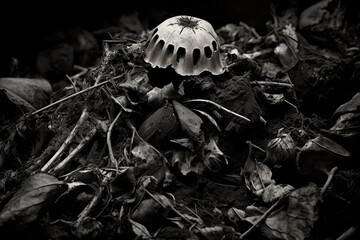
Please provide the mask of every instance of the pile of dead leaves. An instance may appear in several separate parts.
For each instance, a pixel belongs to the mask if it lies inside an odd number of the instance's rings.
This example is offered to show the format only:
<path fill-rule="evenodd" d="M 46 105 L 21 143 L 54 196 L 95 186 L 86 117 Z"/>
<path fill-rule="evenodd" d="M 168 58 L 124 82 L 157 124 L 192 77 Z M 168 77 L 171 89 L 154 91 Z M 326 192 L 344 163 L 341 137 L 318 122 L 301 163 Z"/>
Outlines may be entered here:
<path fill-rule="evenodd" d="M 343 46 L 339 51 L 340 57 L 329 59 L 310 45 L 306 46 L 293 22 L 274 14 L 274 21 L 268 25 L 272 28 L 266 36 L 261 36 L 244 23 L 227 25 L 217 30 L 221 43 L 221 50 L 228 69 L 222 75 L 214 76 L 205 72 L 198 76 L 180 76 L 171 69 L 154 69 L 142 60 L 149 32 L 114 34 L 112 40 L 104 40 L 102 60 L 96 67 L 85 69 L 69 78 L 72 84 L 53 94 L 44 81 L 33 82 L 9 78 L 0 81 L 0 102 L 10 115 L 2 114 L 0 166 L 0 231 L 2 236 L 23 237 L 38 239 L 262 239 L 320 239 L 339 236 L 343 233 L 350 235 L 357 229 L 360 212 L 357 202 L 360 198 L 358 165 L 360 134 L 360 107 L 358 77 L 359 55 L 347 53 Z M 316 28 L 306 20 L 306 11 L 300 18 L 301 27 L 314 32 Z M 317 8 L 329 9 L 325 2 Z M 331 18 L 331 12 L 323 18 Z"/>

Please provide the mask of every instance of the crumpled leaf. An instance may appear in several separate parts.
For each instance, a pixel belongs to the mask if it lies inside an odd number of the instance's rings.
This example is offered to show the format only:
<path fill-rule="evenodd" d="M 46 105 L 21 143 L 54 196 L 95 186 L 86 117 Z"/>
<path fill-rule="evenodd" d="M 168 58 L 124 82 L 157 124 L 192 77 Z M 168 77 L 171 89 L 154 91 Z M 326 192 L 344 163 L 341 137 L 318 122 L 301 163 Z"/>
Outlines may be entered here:
<path fill-rule="evenodd" d="M 260 196 L 264 193 L 263 192 L 267 186 L 276 182 L 270 177 L 272 177 L 272 173 L 270 169 L 264 164 L 255 160 L 248 158 L 244 165 L 243 172 L 245 178 L 245 182 L 248 189 L 252 191 L 255 195 Z"/>
<path fill-rule="evenodd" d="M 132 226 L 132 229 L 136 235 L 142 239 L 153 239 L 153 238 L 147 228 L 143 225 L 129 218 L 129 220 Z"/>
<path fill-rule="evenodd" d="M 276 185 L 272 183 L 266 187 L 262 195 L 262 200 L 266 203 L 273 202 L 284 196 L 294 190 L 294 187 L 290 185 L 286 184 L 280 184 Z"/>
<path fill-rule="evenodd" d="M 296 190 L 288 195 L 289 200 L 288 204 L 283 206 L 280 210 L 274 212 L 267 217 L 264 224 L 260 225 L 265 236 L 270 238 L 291 239 L 304 239 L 310 236 L 310 233 L 313 228 L 315 223 L 318 218 L 318 210 L 316 206 L 321 199 L 320 189 L 315 184 L 311 183 L 307 186 Z"/>
<path fill-rule="evenodd" d="M 163 159 L 159 152 L 158 152 L 147 143 L 142 141 L 138 145 L 133 148 L 132 153 L 135 158 L 136 164 L 135 171 L 135 175 L 138 176 L 153 176 L 159 181 L 160 181 L 165 177 L 165 173 L 168 171 L 167 167 L 164 163 Z"/>
<path fill-rule="evenodd" d="M 233 228 L 229 227 L 217 226 L 213 226 L 215 227 L 209 227 L 201 228 L 200 231 L 201 234 L 204 239 L 209 240 L 214 240 L 225 239 L 226 235 L 229 234 L 233 235 L 235 232 L 235 230 Z"/>
<path fill-rule="evenodd" d="M 136 180 L 134 174 L 134 168 L 130 167 L 119 173 L 111 182 L 109 186 L 110 188 L 111 193 L 115 196 L 124 195 L 121 197 L 126 197 L 130 198 L 130 196 L 134 193 L 136 185 Z"/>
<path fill-rule="evenodd" d="M 147 98 L 149 104 L 153 106 L 159 106 L 163 104 L 161 103 L 164 103 L 166 99 L 178 99 L 182 96 L 184 95 L 183 83 L 182 85 L 181 83 L 179 87 L 176 91 L 172 82 L 168 84 L 161 88 L 155 87 L 146 94 Z"/>
<path fill-rule="evenodd" d="M 172 205 L 170 201 L 166 196 L 157 193 L 153 193 L 153 198 L 149 198 L 142 201 L 140 203 L 131 215 L 131 219 L 135 221 L 145 225 L 146 226 L 152 226 L 156 225 L 166 218 L 169 214 L 171 210 Z"/>
<path fill-rule="evenodd" d="M 264 92 L 263 94 L 265 98 L 270 105 L 276 105 L 281 103 L 284 102 L 285 98 L 284 94 L 274 94 L 266 93 Z"/>
<path fill-rule="evenodd" d="M 193 152 L 195 151 L 195 145 L 192 141 L 191 139 L 187 138 L 183 138 L 181 139 L 176 139 L 170 140 L 170 141 L 188 149 Z"/>
<path fill-rule="evenodd" d="M 360 92 L 356 93 L 353 98 L 347 102 L 339 106 L 335 111 L 332 117 L 334 118 L 347 113 L 354 113 L 359 112 L 360 108 Z"/>
<path fill-rule="evenodd" d="M 215 172 L 219 172 L 221 169 L 221 165 L 225 163 L 226 165 L 228 162 L 224 154 L 219 148 L 216 143 L 216 140 L 213 138 L 212 137 L 204 148 L 205 153 L 205 159 L 203 159 L 205 166 L 211 171 Z"/>
<path fill-rule="evenodd" d="M 126 82 L 124 83 L 119 84 L 119 87 L 125 88 L 125 89 L 134 91 L 135 92 L 142 96 L 144 95 L 152 88 L 149 82 L 149 77 L 148 79 L 147 70 L 143 67 L 141 67 L 137 66 L 139 67 L 134 67 L 131 71 L 127 72 L 126 78 Z"/>
<path fill-rule="evenodd" d="M 138 145 L 133 148 L 131 152 L 134 157 L 141 162 L 146 162 L 155 161 L 153 160 L 159 159 L 159 155 L 148 143 L 141 141 Z"/>
<path fill-rule="evenodd" d="M 165 144 L 171 139 L 177 137 L 180 130 L 180 126 L 178 121 L 175 115 L 173 106 L 167 102 L 166 104 L 157 110 L 148 117 L 140 126 L 138 130 L 139 135 L 146 141 L 156 147 L 161 147 Z"/>
<path fill-rule="evenodd" d="M 245 210 L 244 212 L 243 210 L 233 207 L 228 210 L 227 215 L 230 221 L 236 224 L 240 221 L 244 221 L 246 216 Z"/>
<path fill-rule="evenodd" d="M 177 165 L 183 175 L 186 176 L 188 173 L 193 172 L 201 175 L 204 170 L 204 164 L 199 157 L 195 155 L 195 154 L 188 150 L 184 150 L 180 149 L 182 150 L 175 150 L 171 151 L 172 154 L 170 160 L 173 166 Z"/>
<path fill-rule="evenodd" d="M 357 93 L 352 99 L 338 107 L 331 118 L 336 119 L 335 123 L 329 130 L 325 131 L 334 135 L 343 137 L 347 138 L 351 138 L 356 137 L 360 135 L 360 93 Z"/>
<path fill-rule="evenodd" d="M 87 217 L 76 227 L 75 235 L 79 238 L 82 239 L 96 239 L 101 234 L 103 227 L 103 225 L 98 221 L 95 218 Z"/>
<path fill-rule="evenodd" d="M 178 117 L 182 130 L 192 139 L 199 142 L 202 142 L 203 137 L 203 133 L 201 129 L 201 126 L 203 123 L 202 119 L 196 114 L 192 111 L 175 100 L 172 101 L 176 114 Z"/>
<path fill-rule="evenodd" d="M 10 224 L 17 225 L 21 225 L 35 221 L 48 209 L 50 205 L 68 189 L 67 183 L 58 180 L 57 178 L 45 173 L 38 173 L 38 174 L 31 176 L 23 183 L 21 187 L 3 208 L 0 213 L 0 227 Z"/>
<path fill-rule="evenodd" d="M 306 177 L 312 178 L 312 179 L 317 177 L 318 173 L 322 173 L 330 171 L 333 167 L 342 165 L 351 155 L 350 152 L 345 149 L 340 145 L 334 141 L 321 135 L 317 137 L 309 140 L 300 150 L 297 154 L 296 161 L 297 167 L 299 172 Z"/>
<path fill-rule="evenodd" d="M 334 125 L 328 130 L 326 131 L 328 132 L 335 135 L 347 138 L 356 137 L 360 135 L 360 112 L 358 113 L 347 113 L 343 115 L 339 116 L 339 117 Z"/>

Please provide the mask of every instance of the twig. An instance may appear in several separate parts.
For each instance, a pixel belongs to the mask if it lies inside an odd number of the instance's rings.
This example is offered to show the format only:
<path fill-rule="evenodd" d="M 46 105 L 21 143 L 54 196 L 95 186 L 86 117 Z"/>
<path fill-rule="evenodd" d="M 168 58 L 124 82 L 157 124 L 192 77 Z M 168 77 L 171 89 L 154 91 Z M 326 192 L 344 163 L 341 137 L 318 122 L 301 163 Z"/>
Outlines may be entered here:
<path fill-rule="evenodd" d="M 82 90 L 57 101 L 46 106 L 31 113 L 31 115 L 35 115 L 41 112 L 59 104 L 66 101 L 71 99 L 75 97 L 91 90 L 102 86 L 106 84 L 111 82 L 111 81 L 115 80 L 124 76 L 124 73 L 116 77 L 110 79 L 98 84 Z"/>
<path fill-rule="evenodd" d="M 351 227 L 345 231 L 342 235 L 337 238 L 336 240 L 345 240 L 352 236 L 355 232 L 357 229 L 357 228 L 353 226 Z"/>
<path fill-rule="evenodd" d="M 253 85 L 265 85 L 278 86 L 292 88 L 295 86 L 292 84 L 279 82 L 263 81 L 251 81 L 250 84 Z"/>
<path fill-rule="evenodd" d="M 86 107 L 82 112 L 82 113 L 78 121 L 75 126 L 72 130 L 68 137 L 66 138 L 64 142 L 58 150 L 53 156 L 41 169 L 42 172 L 48 171 L 50 167 L 65 150 L 71 142 L 72 140 L 75 136 L 79 128 L 82 124 L 88 117 L 88 112 Z"/>
<path fill-rule="evenodd" d="M 281 198 L 269 208 L 255 223 L 245 232 L 242 235 L 241 233 L 240 239 L 242 239 L 246 237 L 260 222 L 266 218 L 281 201 L 284 198 Z"/>
<path fill-rule="evenodd" d="M 94 127 L 86 136 L 70 154 L 64 159 L 55 167 L 53 169 L 51 172 L 55 174 L 64 169 L 71 160 L 86 146 L 95 135 L 97 132 L 97 127 Z"/>
<path fill-rule="evenodd" d="M 71 77 L 66 74 L 67 79 L 71 82 L 72 85 L 75 92 L 78 92 L 76 86 L 75 82 L 73 81 Z"/>
<path fill-rule="evenodd" d="M 321 192 L 321 196 L 323 195 L 329 186 L 334 176 L 335 172 L 338 168 L 337 165 L 336 167 L 332 168 L 330 172 L 326 174 L 328 175 L 328 177 L 323 187 L 322 188 L 320 194 Z"/>
<path fill-rule="evenodd" d="M 234 115 L 247 121 L 252 121 L 246 117 L 243 116 L 224 107 L 217 103 L 210 100 L 202 99 L 193 99 L 185 101 L 185 103 L 194 102 L 202 102 L 211 104 L 229 113 Z"/>
<path fill-rule="evenodd" d="M 76 227 L 78 227 L 89 214 L 93 208 L 99 200 L 105 188 L 105 186 L 109 181 L 111 179 L 112 175 L 113 172 L 110 172 L 105 175 L 101 185 L 98 192 L 97 193 L 91 201 L 83 210 L 78 216 L 77 222 L 76 223 Z"/>
<path fill-rule="evenodd" d="M 254 147 L 264 153 L 266 153 L 266 151 L 262 148 L 254 144 L 250 141 L 246 141 L 246 143 L 250 144 L 253 148 Z"/>
<path fill-rule="evenodd" d="M 113 165 L 118 171 L 119 166 L 117 161 L 114 156 L 113 149 L 112 151 L 111 136 L 112 130 L 118 120 L 122 114 L 123 111 L 121 110 L 115 118 L 111 124 L 108 130 L 107 135 L 107 143 L 109 154 L 110 159 L 113 164 Z"/>
<path fill-rule="evenodd" d="M 74 69 L 82 71 L 70 77 L 71 79 L 75 79 L 80 77 L 88 72 L 88 68 L 87 68 L 77 65 L 72 66 L 74 67 Z"/>

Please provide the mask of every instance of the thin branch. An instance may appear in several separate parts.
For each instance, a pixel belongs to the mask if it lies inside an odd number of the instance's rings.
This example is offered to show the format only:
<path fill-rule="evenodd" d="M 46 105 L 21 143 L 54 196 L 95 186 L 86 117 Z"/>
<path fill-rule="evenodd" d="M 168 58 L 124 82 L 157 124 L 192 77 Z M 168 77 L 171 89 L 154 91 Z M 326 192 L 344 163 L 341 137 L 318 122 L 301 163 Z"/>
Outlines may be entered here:
<path fill-rule="evenodd" d="M 263 220 L 273 211 L 275 207 L 277 207 L 279 203 L 280 203 L 283 198 L 281 198 L 269 208 L 255 223 L 245 232 L 242 235 L 241 233 L 240 239 L 242 239 L 246 237 L 259 223 Z"/>
<path fill-rule="evenodd" d="M 185 103 L 194 102 L 202 102 L 211 104 L 225 111 L 238 117 L 250 122 L 251 120 L 246 117 L 243 116 L 224 107 L 217 103 L 210 100 L 202 99 L 193 99 L 185 101 Z"/>
<path fill-rule="evenodd" d="M 352 236 L 355 232 L 357 229 L 357 228 L 353 226 L 351 227 L 345 231 L 342 235 L 337 238 L 336 240 L 345 240 Z"/>
<path fill-rule="evenodd" d="M 64 159 L 55 167 L 53 169 L 51 172 L 55 174 L 64 169 L 71 160 L 88 144 L 95 135 L 97 133 L 97 129 L 95 126 L 91 131 L 90 130 L 84 139 L 82 139 L 82 140 L 76 148 Z"/>
<path fill-rule="evenodd" d="M 339 167 L 334 167 L 334 169 L 333 167 L 329 173 L 327 173 L 328 177 L 323 187 L 322 188 L 320 194 L 321 192 L 321 196 L 323 195 L 329 186 L 333 178 L 335 173 L 338 168 Z"/>
<path fill-rule="evenodd" d="M 113 164 L 113 168 L 114 166 L 118 171 L 119 165 L 118 167 L 118 163 L 114 156 L 113 149 L 112 151 L 111 136 L 112 130 L 116 123 L 122 114 L 124 112 L 121 110 L 115 118 L 111 124 L 108 130 L 107 135 L 107 143 L 109 154 L 110 159 Z"/>
<path fill-rule="evenodd" d="M 113 172 L 110 172 L 105 175 L 100 187 L 97 193 L 91 201 L 83 210 L 78 216 L 77 223 L 76 221 L 76 226 L 77 228 L 90 213 L 101 197 L 106 185 L 110 180 L 112 176 Z"/>
<path fill-rule="evenodd" d="M 292 88 L 295 86 L 292 84 L 279 82 L 263 81 L 251 81 L 250 84 L 253 85 L 267 85 L 276 86 L 285 87 Z"/>
<path fill-rule="evenodd" d="M 98 84 L 82 90 L 66 97 L 48 105 L 31 113 L 31 115 L 35 115 L 41 112 L 59 104 L 66 101 L 71 99 L 75 97 L 91 90 L 102 86 L 109 83 L 114 80 L 118 79 L 124 76 L 124 73 L 116 77 L 110 79 Z"/>
<path fill-rule="evenodd" d="M 58 150 L 53 156 L 41 169 L 42 172 L 44 172 L 50 169 L 50 166 L 60 157 L 71 142 L 75 136 L 78 130 L 82 124 L 88 117 L 88 112 L 86 107 L 82 112 L 82 113 L 78 121 L 75 126 L 72 130 L 68 137 L 66 138 L 64 142 Z"/>

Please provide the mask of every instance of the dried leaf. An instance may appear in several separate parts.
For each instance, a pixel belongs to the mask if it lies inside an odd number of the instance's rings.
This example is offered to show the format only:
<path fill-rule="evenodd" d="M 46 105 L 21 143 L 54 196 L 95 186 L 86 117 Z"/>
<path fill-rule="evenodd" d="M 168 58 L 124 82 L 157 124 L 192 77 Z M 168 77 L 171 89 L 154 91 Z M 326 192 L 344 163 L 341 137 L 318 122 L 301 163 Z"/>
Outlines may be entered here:
<path fill-rule="evenodd" d="M 336 122 L 327 132 L 328 132 L 335 135 L 347 138 L 356 137 L 360 135 L 360 112 L 358 113 L 347 113 L 340 116 L 338 118 Z"/>
<path fill-rule="evenodd" d="M 122 87 L 135 92 L 142 96 L 146 94 L 151 88 L 151 87 L 147 73 L 147 70 L 143 67 L 134 67 L 131 71 L 127 72 L 126 78 L 126 82 L 124 83 L 119 84 L 119 87 Z"/>
<path fill-rule="evenodd" d="M 176 164 L 184 176 L 191 172 L 198 173 L 196 174 L 201 174 L 204 170 L 204 165 L 203 161 L 199 161 L 199 157 L 198 157 L 193 153 L 191 151 L 185 150 L 175 150 L 171 151 L 172 155 L 170 161 L 174 167 Z"/>
<path fill-rule="evenodd" d="M 264 92 L 263 94 L 265 98 L 270 105 L 276 105 L 281 103 L 284 102 L 285 98 L 284 94 L 272 94 L 266 93 Z"/>
<path fill-rule="evenodd" d="M 360 92 L 358 92 L 352 99 L 345 103 L 339 106 L 336 110 L 333 115 L 333 118 L 338 117 L 344 114 L 349 113 L 354 113 L 359 112 L 360 108 Z"/>
<path fill-rule="evenodd" d="M 193 152 L 195 151 L 195 144 L 190 140 L 192 139 L 186 138 L 181 138 L 183 139 L 178 139 L 170 140 L 170 141 L 188 149 Z"/>
<path fill-rule="evenodd" d="M 201 110 L 196 109 L 192 109 L 195 111 L 206 117 L 216 128 L 220 133 L 221 131 L 221 130 L 215 119 L 209 114 Z"/>
<path fill-rule="evenodd" d="M 147 226 L 151 226 L 156 225 L 166 218 L 169 214 L 171 210 L 172 205 L 170 201 L 166 196 L 156 193 L 152 195 L 155 198 L 152 198 L 146 199 L 140 202 L 140 203 L 131 215 L 131 219 Z"/>
<path fill-rule="evenodd" d="M 289 196 L 289 202 L 287 206 L 285 205 L 279 210 L 271 214 L 265 221 L 261 228 L 265 235 L 270 238 L 293 239 L 304 239 L 310 236 L 310 233 L 313 228 L 315 223 L 318 218 L 318 210 L 316 206 L 321 199 L 321 195 L 318 188 L 315 184 L 311 183 L 307 186 L 293 191 Z"/>
<path fill-rule="evenodd" d="M 225 237 L 225 233 L 223 229 L 223 227 L 219 226 L 215 226 L 213 227 L 208 227 L 200 229 L 200 232 L 204 239 L 209 240 L 213 240 L 224 239 Z"/>
<path fill-rule="evenodd" d="M 171 139 L 177 137 L 180 130 L 180 126 L 178 121 L 175 115 L 173 106 L 167 102 L 163 107 L 160 108 L 148 117 L 140 126 L 138 130 L 139 135 L 146 141 L 156 147 L 161 147 L 165 144 Z"/>
<path fill-rule="evenodd" d="M 330 171 L 333 167 L 337 166 L 339 167 L 344 164 L 346 160 L 350 157 L 350 152 L 343 148 L 343 147 L 332 140 L 323 136 L 319 135 L 319 136 L 306 142 L 305 144 L 298 153 L 296 157 L 296 162 L 298 170 L 303 176 L 310 178 L 314 181 L 318 178 L 319 174 Z"/>
<path fill-rule="evenodd" d="M 172 82 L 168 84 L 161 88 L 155 87 L 146 94 L 147 98 L 149 104 L 153 106 L 158 106 L 162 105 L 165 101 L 167 99 L 169 100 L 174 99 L 178 99 L 182 96 L 184 95 L 183 89 L 180 88 L 176 91 Z"/>
<path fill-rule="evenodd" d="M 267 186 L 276 182 L 270 177 L 272 177 L 272 173 L 270 169 L 264 164 L 255 160 L 248 158 L 246 162 L 245 163 L 243 171 L 245 178 L 245 182 L 248 189 L 252 191 L 255 195 L 260 196 L 264 193 L 263 192 Z"/>
<path fill-rule="evenodd" d="M 87 217 L 77 226 L 75 234 L 78 238 L 83 239 L 94 239 L 98 238 L 102 231 L 103 226 L 100 222 L 93 218 Z"/>
<path fill-rule="evenodd" d="M 64 182 L 60 181 L 56 178 L 48 174 L 44 173 L 39 173 L 30 177 L 24 182 L 22 186 L 9 201 L 0 212 L 0 226 L 11 224 L 20 225 L 32 222 L 38 219 L 40 215 L 44 213 L 53 202 L 58 198 L 68 189 L 68 185 Z"/>
<path fill-rule="evenodd" d="M 153 239 L 153 238 L 150 233 L 145 226 L 129 218 L 129 220 L 132 226 L 132 229 L 137 236 L 142 238 L 143 239 Z"/>
<path fill-rule="evenodd" d="M 176 113 L 180 123 L 182 130 L 192 139 L 196 141 L 201 142 L 203 138 L 203 133 L 201 130 L 201 126 L 203 122 L 201 118 L 196 114 L 192 111 L 181 104 L 175 100 L 172 101 Z"/>
<path fill-rule="evenodd" d="M 277 185 L 273 184 L 269 184 L 265 189 L 262 195 L 262 200 L 267 203 L 272 202 L 273 202 L 284 196 L 294 190 L 294 187 L 290 186 L 292 185 L 282 184 Z"/>
<path fill-rule="evenodd" d="M 227 215 L 230 221 L 233 221 L 231 222 L 236 223 L 240 221 L 244 221 L 246 216 L 246 215 L 245 211 L 244 211 L 240 209 L 238 209 L 234 207 L 233 207 L 228 210 Z"/>
<path fill-rule="evenodd" d="M 149 162 L 160 159 L 159 158 L 159 154 L 147 143 L 142 141 L 138 145 L 133 148 L 131 152 L 134 157 L 142 162 Z"/>

